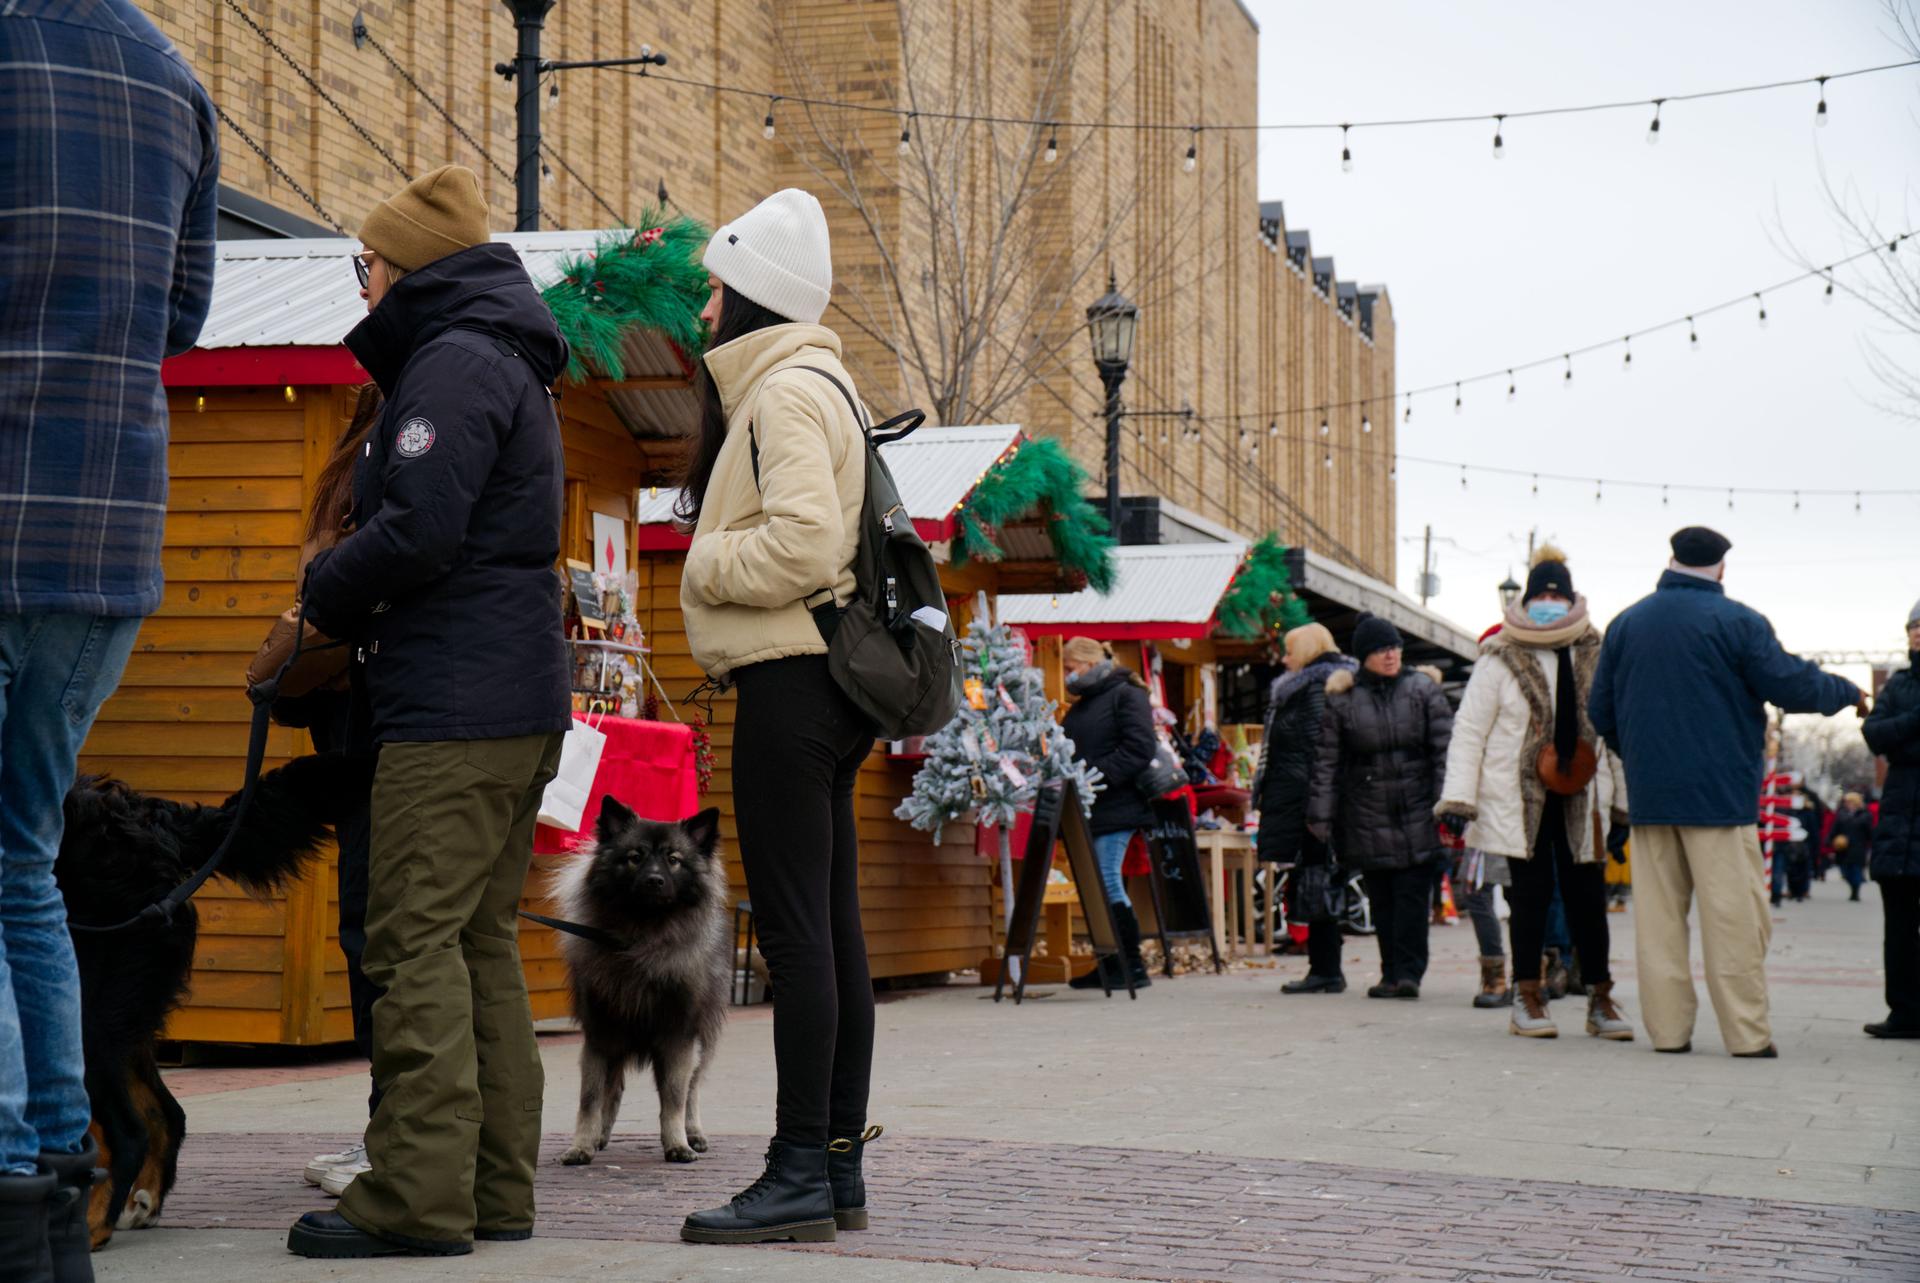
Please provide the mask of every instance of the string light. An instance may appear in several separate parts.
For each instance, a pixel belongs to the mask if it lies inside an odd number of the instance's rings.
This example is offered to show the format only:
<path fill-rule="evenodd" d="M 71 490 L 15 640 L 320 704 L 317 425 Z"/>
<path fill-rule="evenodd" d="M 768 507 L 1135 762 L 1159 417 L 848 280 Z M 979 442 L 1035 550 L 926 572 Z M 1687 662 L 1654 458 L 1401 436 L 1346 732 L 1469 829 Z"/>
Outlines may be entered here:
<path fill-rule="evenodd" d="M 1600 479 L 1596 479 L 1595 484 L 1596 488 L 1594 497 L 1596 504 L 1602 502 L 1602 483 Z"/>
<path fill-rule="evenodd" d="M 541 178 L 543 182 L 550 184 L 554 182 L 554 173 L 550 166 L 543 160 L 541 164 Z"/>
<path fill-rule="evenodd" d="M 769 98 L 768 108 L 763 123 L 763 139 L 772 140 L 776 137 L 776 127 L 774 113 L 774 108 L 779 100 L 777 95 Z"/>
<path fill-rule="evenodd" d="M 204 389 L 200 389 L 197 394 L 195 406 L 196 412 L 204 412 L 206 407 L 207 400 Z"/>
<path fill-rule="evenodd" d="M 1268 427 L 1268 436 L 1276 439 L 1279 435 L 1279 429 L 1277 419 L 1270 419 Z"/>
<path fill-rule="evenodd" d="M 1351 152 L 1348 143 L 1348 132 L 1351 125 L 1341 124 L 1341 132 L 1342 149 L 1341 154 L 1341 167 L 1343 172 L 1351 172 L 1353 167 Z"/>
<path fill-rule="evenodd" d="M 1690 350 L 1698 351 L 1699 340 L 1693 316 L 1690 315 L 1686 317 L 1689 329 L 1689 338 Z"/>
<path fill-rule="evenodd" d="M 1624 357 L 1623 358 L 1623 372 L 1630 373 L 1632 366 L 1632 354 L 1630 344 L 1630 335 L 1623 338 Z"/>
<path fill-rule="evenodd" d="M 1492 151 L 1493 158 L 1497 160 L 1503 159 L 1504 155 L 1503 122 L 1505 118 L 1503 114 L 1496 114 L 1494 118 L 1496 125 L 1496 130 L 1493 140 Z"/>
<path fill-rule="evenodd" d="M 1734 490 L 1729 488 L 1727 495 L 1727 507 L 1729 511 L 1733 510 L 1735 505 L 1734 498 Z"/>
<path fill-rule="evenodd" d="M 1330 423 L 1326 412 L 1323 407 L 1322 414 L 1322 418 L 1319 427 L 1319 434 L 1323 437 L 1327 437 L 1330 433 Z"/>
<path fill-rule="evenodd" d="M 897 150 L 899 155 L 904 157 L 910 155 L 912 150 L 912 142 L 911 123 L 914 116 L 910 113 L 903 121 L 901 134 Z"/>
<path fill-rule="evenodd" d="M 1197 166 L 1197 140 L 1200 132 L 1197 127 L 1191 129 L 1189 145 L 1183 163 L 1183 170 L 1187 173 L 1193 173 Z"/>
<path fill-rule="evenodd" d="M 290 384 L 284 386 L 283 391 L 284 400 L 289 403 L 295 402 L 296 398 L 296 393 L 294 387 Z"/>
<path fill-rule="evenodd" d="M 1819 89 L 1819 99 L 1817 103 L 1815 114 L 1815 127 L 1825 127 L 1828 122 L 1828 109 L 1824 89 L 1828 77 L 1823 75 L 1816 78 Z"/>
<path fill-rule="evenodd" d="M 1050 125 L 1048 139 L 1043 155 L 1044 162 L 1051 165 L 1058 159 L 1057 129 Z"/>
<path fill-rule="evenodd" d="M 1362 421 L 1362 430 L 1363 434 L 1371 434 L 1373 427 L 1369 415 L 1363 412 Z"/>
<path fill-rule="evenodd" d="M 1331 449 L 1324 453 L 1323 465 L 1326 470 L 1330 470 L 1334 467 Z"/>
<path fill-rule="evenodd" d="M 1413 411 L 1413 404 L 1412 393 L 1408 392 L 1406 398 L 1406 404 L 1403 422 L 1410 423 Z"/>
<path fill-rule="evenodd" d="M 1456 415 L 1462 413 L 1462 400 L 1460 383 L 1456 382 L 1454 386 L 1455 393 L 1454 408 Z"/>
<path fill-rule="evenodd" d="M 1854 498 L 1854 509 L 1857 515 L 1862 512 L 1862 506 L 1859 492 L 1856 492 Z"/>
<path fill-rule="evenodd" d="M 1664 484 L 1661 487 L 1661 503 L 1663 508 L 1669 506 L 1669 501 L 1668 486 Z"/>
<path fill-rule="evenodd" d="M 1532 495 L 1537 496 L 1539 492 L 1538 474 L 1534 474 L 1532 478 L 1531 487 L 1531 491 Z"/>
<path fill-rule="evenodd" d="M 1800 511 L 1801 503 L 1799 492 L 1795 491 L 1793 495 L 1793 510 L 1796 512 Z"/>
<path fill-rule="evenodd" d="M 1509 386 L 1507 394 L 1509 401 L 1517 399 L 1517 383 L 1514 376 L 1513 369 L 1507 371 L 1509 379 Z"/>
<path fill-rule="evenodd" d="M 1467 467 L 1463 464 L 1460 469 L 1460 485 L 1463 490 L 1468 489 L 1468 482 Z"/>
<path fill-rule="evenodd" d="M 1573 378 L 1573 371 L 1571 363 L 1571 358 L 1570 353 L 1562 356 L 1566 363 L 1563 379 L 1563 387 L 1570 391 Z"/>
<path fill-rule="evenodd" d="M 1758 324 L 1764 329 L 1767 323 L 1767 314 L 1761 294 L 1756 291 L 1753 296 L 1758 304 Z"/>
<path fill-rule="evenodd" d="M 549 89 L 548 96 L 550 104 L 558 102 L 560 95 L 560 90 L 559 81 L 557 76 L 549 76 Z"/>
<path fill-rule="evenodd" d="M 1827 269 L 1826 281 L 1822 297 L 1824 305 L 1831 305 L 1834 295 L 1834 281 L 1831 274 L 1831 268 Z"/>
<path fill-rule="evenodd" d="M 1650 123 L 1646 137 L 1648 145 L 1655 145 L 1660 141 L 1661 119 L 1661 110 L 1664 99 L 1656 98 L 1653 102 L 1655 112 Z"/>
<path fill-rule="evenodd" d="M 1397 456 L 1394 461 L 1390 466 L 1389 477 L 1390 480 L 1397 480 L 1398 473 L 1397 464 Z"/>
<path fill-rule="evenodd" d="M 1257 460 L 1259 448 L 1257 439 L 1250 447 L 1249 455 L 1250 459 Z"/>

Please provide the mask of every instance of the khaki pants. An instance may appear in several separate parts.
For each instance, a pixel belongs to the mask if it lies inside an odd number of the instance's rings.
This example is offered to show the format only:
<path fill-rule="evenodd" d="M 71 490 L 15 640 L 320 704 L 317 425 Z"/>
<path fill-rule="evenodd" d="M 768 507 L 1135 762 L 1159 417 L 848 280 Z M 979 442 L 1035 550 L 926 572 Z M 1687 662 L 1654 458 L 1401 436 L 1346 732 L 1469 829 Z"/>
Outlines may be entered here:
<path fill-rule="evenodd" d="M 1691 972 L 1688 920 L 1691 900 L 1698 895 L 1706 982 L 1727 1051 L 1736 1054 L 1763 1050 L 1771 1041 L 1764 962 L 1772 928 L 1757 827 L 1701 827 L 1634 825 L 1633 894 L 1641 1013 L 1655 1048 L 1675 1049 L 1691 1041 L 1698 1003 Z"/>
<path fill-rule="evenodd" d="M 476 1230 L 528 1230 L 534 1219 L 533 1180 L 539 1140 L 544 1081 L 517 944 L 516 914 L 531 856 L 533 830 L 544 787 L 556 772 L 563 736 L 556 733 L 492 740 L 386 744 L 382 749 L 372 794 L 372 837 L 365 973 L 383 991 L 373 1007 L 373 1072 L 383 1094 L 365 1135 L 371 1169 L 356 1179 L 339 1202 L 339 1212 L 355 1226 L 406 1243 L 431 1247 L 470 1242 Z"/>

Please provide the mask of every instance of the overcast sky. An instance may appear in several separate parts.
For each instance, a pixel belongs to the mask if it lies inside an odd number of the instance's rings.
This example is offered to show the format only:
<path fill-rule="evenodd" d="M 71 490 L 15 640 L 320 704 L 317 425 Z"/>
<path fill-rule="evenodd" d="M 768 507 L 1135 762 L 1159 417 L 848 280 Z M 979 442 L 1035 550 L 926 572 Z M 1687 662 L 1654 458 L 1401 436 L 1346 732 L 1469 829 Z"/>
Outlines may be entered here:
<path fill-rule="evenodd" d="M 1830 126 L 1815 130 L 1812 86 L 1667 107 L 1659 146 L 1645 144 L 1650 109 L 1507 123 L 1505 159 L 1491 157 L 1491 123 L 1355 132 L 1353 172 L 1340 172 L 1338 134 L 1263 134 L 1259 192 L 1285 201 L 1290 226 L 1312 230 L 1315 254 L 1333 254 L 1340 278 L 1388 285 L 1398 325 L 1397 385 L 1409 388 L 1517 363 L 1627 332 L 1793 275 L 1781 232 L 1823 261 L 1851 251 L 1824 200 L 1820 174 L 1855 190 L 1894 228 L 1920 219 L 1920 71 L 1906 69 L 1829 85 Z M 1885 327 L 1856 302 L 1823 307 L 1817 284 L 1769 297 L 1764 331 L 1748 306 L 1700 322 L 1697 352 L 1680 331 L 1635 344 L 1630 375 L 1615 351 L 1578 360 L 1570 392 L 1554 369 L 1521 376 L 1517 400 L 1489 384 L 1468 389 L 1457 417 L 1449 395 L 1418 398 L 1399 445 L 1407 454 L 1590 476 L 1814 488 L 1920 487 L 1920 428 L 1882 412 L 1860 343 Z M 1260 26 L 1261 121 L 1321 120 L 1497 111 L 1663 95 L 1831 72 L 1900 60 L 1878 0 L 1819 3 L 1742 0 L 1530 6 L 1463 0 L 1301 4 L 1251 1 Z M 1708 523 L 1732 539 L 1727 590 L 1768 615 L 1789 647 L 1902 650 L 1902 620 L 1920 591 L 1920 499 L 1822 499 L 1737 499 L 1637 492 L 1575 484 L 1473 475 L 1463 492 L 1458 470 L 1403 463 L 1399 477 L 1400 589 L 1414 591 L 1422 526 L 1433 525 L 1442 591 L 1433 606 L 1475 632 L 1495 618 L 1496 586 L 1510 567 L 1522 579 L 1528 529 L 1535 526 L 1567 551 L 1575 581 L 1603 622 L 1653 587 L 1675 527 Z"/>

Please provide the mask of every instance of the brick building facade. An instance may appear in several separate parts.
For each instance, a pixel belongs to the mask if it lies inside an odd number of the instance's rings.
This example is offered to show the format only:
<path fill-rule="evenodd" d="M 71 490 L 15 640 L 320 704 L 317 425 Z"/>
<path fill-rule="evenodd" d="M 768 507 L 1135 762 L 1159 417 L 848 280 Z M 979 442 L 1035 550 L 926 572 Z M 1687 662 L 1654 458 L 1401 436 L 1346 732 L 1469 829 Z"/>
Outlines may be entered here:
<path fill-rule="evenodd" d="M 1016 420 L 1066 440 L 1097 477 L 1102 469 L 1101 395 L 1080 322 L 1110 271 L 1142 311 L 1126 402 L 1141 411 L 1192 407 L 1194 419 L 1135 419 L 1123 442 L 1123 489 L 1159 495 L 1253 536 L 1266 530 L 1394 582 L 1394 321 L 1385 289 L 1351 284 L 1256 191 L 1256 135 L 1187 127 L 1249 125 L 1256 119 L 1257 26 L 1236 0 L 559 0 L 546 19 L 546 56 L 604 59 L 651 47 L 669 54 L 669 67 L 646 77 L 611 70 L 566 72 L 542 107 L 553 180 L 543 184 L 544 226 L 589 227 L 637 217 L 663 183 L 676 207 L 715 223 L 781 186 L 803 185 L 823 196 L 836 242 L 835 324 L 875 406 L 948 403 L 951 419 Z M 476 169 L 502 230 L 512 223 L 516 88 L 493 72 L 517 38 L 509 9 L 489 0 L 137 0 L 194 64 L 215 100 L 350 233 L 368 205 L 404 180 L 450 159 Z M 236 192 L 305 218 L 316 215 L 242 140 L 225 131 L 225 181 Z M 943 121 L 940 112 L 1118 123 L 1097 131 Z M 864 113 L 795 103 L 807 95 L 882 109 Z M 971 340 L 938 337 L 956 313 L 974 323 Z M 943 359 L 912 360 L 913 342 L 947 351 Z M 676 78 L 749 88 L 752 94 L 720 93 Z M 263 31 L 319 86 L 318 92 L 261 36 Z M 356 11 L 377 45 L 354 41 Z M 770 107 L 779 125 L 773 140 L 761 136 Z"/>

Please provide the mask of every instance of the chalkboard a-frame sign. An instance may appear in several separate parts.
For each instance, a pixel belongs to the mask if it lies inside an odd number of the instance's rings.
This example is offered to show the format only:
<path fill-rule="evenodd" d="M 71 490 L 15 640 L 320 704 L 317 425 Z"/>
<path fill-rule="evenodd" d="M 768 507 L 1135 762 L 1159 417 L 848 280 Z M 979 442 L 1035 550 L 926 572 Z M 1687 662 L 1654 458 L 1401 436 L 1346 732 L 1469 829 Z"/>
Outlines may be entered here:
<path fill-rule="evenodd" d="M 1056 843 L 1063 841 L 1106 996 L 1112 997 L 1111 974 L 1123 975 L 1130 998 L 1137 998 L 1131 971 L 1122 961 L 1117 967 L 1098 966 L 1107 957 L 1121 962 L 1117 930 L 1102 886 L 1090 832 L 1073 782 L 1057 779 L 1040 785 L 1036 797 L 1028 840 L 1023 853 L 1021 874 L 1006 940 L 1007 959 L 1020 958 L 1013 994 L 1016 1005 L 1023 1001 L 1029 959 L 1034 948 Z M 1000 1001 L 1011 966 L 1001 966 L 993 1000 Z"/>
<path fill-rule="evenodd" d="M 1220 888 L 1210 888 L 1199 857 L 1192 813 L 1183 797 L 1162 798 L 1151 803 L 1156 825 L 1148 834 L 1152 891 L 1166 976 L 1173 976 L 1173 963 L 1169 940 L 1206 937 L 1216 973 L 1226 970 L 1212 926 L 1210 893 L 1219 894 Z"/>
<path fill-rule="evenodd" d="M 577 614 L 584 627 L 605 630 L 604 608 L 598 588 L 594 581 L 593 567 L 585 562 L 569 559 L 565 562 L 568 587 L 574 599 Z"/>

